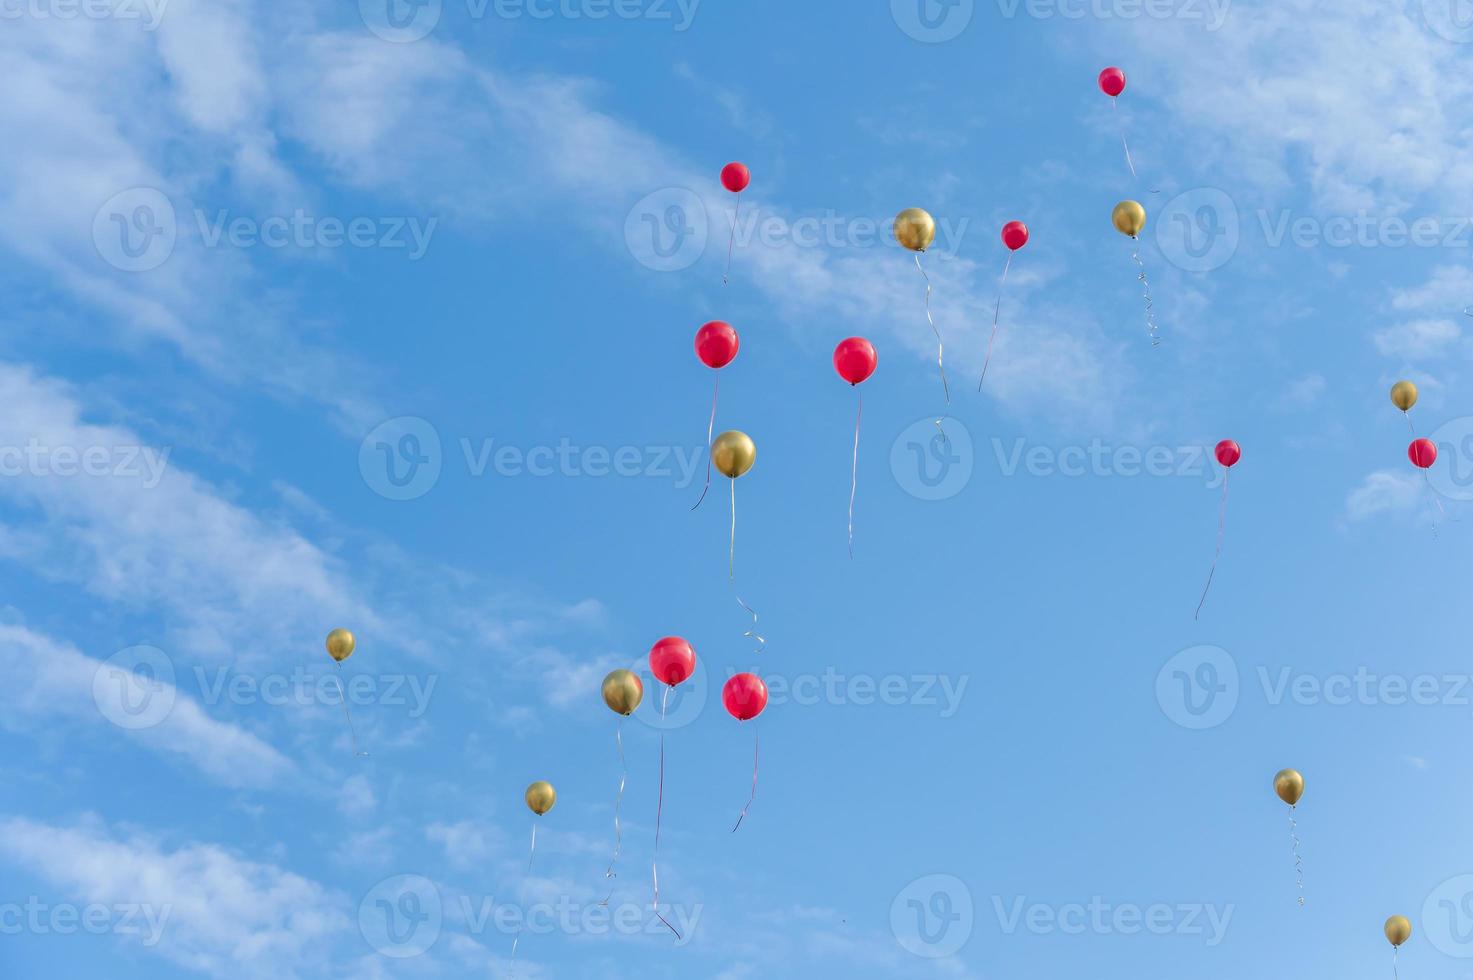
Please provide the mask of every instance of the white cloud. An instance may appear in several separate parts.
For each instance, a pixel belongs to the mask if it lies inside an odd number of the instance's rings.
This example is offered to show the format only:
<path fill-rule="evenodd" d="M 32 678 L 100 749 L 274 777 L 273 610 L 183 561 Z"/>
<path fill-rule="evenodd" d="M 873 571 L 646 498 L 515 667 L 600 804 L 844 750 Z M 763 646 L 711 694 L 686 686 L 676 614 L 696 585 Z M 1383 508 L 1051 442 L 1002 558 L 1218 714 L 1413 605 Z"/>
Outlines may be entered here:
<path fill-rule="evenodd" d="M 1372 336 L 1377 348 L 1383 354 L 1412 360 L 1444 356 L 1462 340 L 1462 327 L 1452 319 L 1418 319 L 1397 324 L 1378 331 Z"/>
<path fill-rule="evenodd" d="M 1346 502 L 1346 516 L 1353 522 L 1363 521 L 1382 514 L 1406 514 L 1414 512 L 1424 499 L 1424 495 L 1431 493 L 1422 478 L 1414 474 L 1389 471 L 1378 471 L 1368 475 L 1357 488 L 1352 491 Z"/>

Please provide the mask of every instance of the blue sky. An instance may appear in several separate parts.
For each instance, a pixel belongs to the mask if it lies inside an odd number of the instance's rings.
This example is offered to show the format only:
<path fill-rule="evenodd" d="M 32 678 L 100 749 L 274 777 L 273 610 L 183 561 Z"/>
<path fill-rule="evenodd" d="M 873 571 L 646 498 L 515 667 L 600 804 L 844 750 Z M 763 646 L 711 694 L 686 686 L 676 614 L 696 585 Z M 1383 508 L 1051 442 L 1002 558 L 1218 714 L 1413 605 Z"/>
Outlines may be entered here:
<path fill-rule="evenodd" d="M 1392 968 L 1380 924 L 1396 912 L 1414 921 L 1403 976 L 1467 977 L 1473 942 L 1465 736 L 1473 711 L 1462 610 L 1470 523 L 1473 154 L 1467 11 L 1442 1 L 1069 0 L 779 4 L 675 0 L 281 4 L 252 0 L 28 0 L 3 7 L 0 312 L 0 649 L 9 677 L 0 718 L 0 966 L 11 976 L 212 977 L 932 977 L 1345 976 Z M 670 633 L 691 639 L 702 666 L 671 709 L 660 874 L 670 936 L 649 915 L 659 737 L 655 685 L 623 731 L 629 767 L 618 878 L 606 883 L 620 763 L 598 682 Z M 738 327 L 741 356 L 722 372 L 718 426 L 752 434 L 759 461 L 738 485 L 737 591 L 760 614 L 761 654 L 727 578 L 728 486 L 695 511 L 712 380 L 690 340 L 713 317 Z M 929 208 L 943 229 L 926 260 L 954 398 L 943 404 L 919 275 L 886 229 L 910 205 Z M 857 333 L 876 343 L 880 369 L 865 385 L 853 560 L 846 533 L 855 398 L 829 364 L 834 343 Z M 719 709 L 722 681 L 752 669 L 770 681 L 757 802 L 738 834 L 729 831 L 749 792 L 754 732 Z M 1151 216 L 1141 242 L 1163 344 L 1152 349 L 1130 244 L 1108 221 L 1120 198 L 1140 199 Z M 1239 441 L 1222 561 L 1200 621 L 1192 617 L 1212 555 L 1221 482 L 1208 447 Z M 1405 458 L 1410 434 L 1386 394 L 1400 376 L 1422 387 L 1412 421 L 1443 453 L 1426 482 Z M 1270 782 L 1287 765 L 1309 784 L 1298 814 L 1307 906 L 1298 908 L 1287 815 Z M 366 759 L 355 759 L 322 639 L 336 625 L 359 636 L 343 674 Z M 716 175 L 733 158 L 752 166 L 730 286 L 722 287 L 730 201 Z M 976 390 L 1011 218 L 1033 231 L 1010 271 L 986 390 Z M 525 786 L 557 785 L 529 876 Z M 1130 77 L 1115 119 L 1094 78 L 1109 63 Z M 511 961 L 519 907 L 533 912 Z M 940 412 L 952 445 L 930 440 Z"/>

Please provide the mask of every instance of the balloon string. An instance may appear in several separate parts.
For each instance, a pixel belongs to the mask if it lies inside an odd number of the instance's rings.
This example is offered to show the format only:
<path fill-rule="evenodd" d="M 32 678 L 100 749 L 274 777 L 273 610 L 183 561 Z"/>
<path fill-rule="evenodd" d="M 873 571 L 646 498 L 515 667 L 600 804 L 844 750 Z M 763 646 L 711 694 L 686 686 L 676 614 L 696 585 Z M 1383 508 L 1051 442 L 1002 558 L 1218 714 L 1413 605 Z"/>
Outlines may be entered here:
<path fill-rule="evenodd" d="M 344 686 L 341 679 L 341 663 L 337 663 L 338 673 L 334 678 L 338 686 L 342 703 L 350 732 L 355 758 L 368 758 L 369 753 L 360 749 Z"/>
<path fill-rule="evenodd" d="M 537 835 L 537 825 L 535 819 L 532 826 L 531 845 L 527 866 L 520 886 L 518 890 L 518 905 L 523 906 L 527 879 L 530 875 L 536 847 Z M 519 923 L 512 949 L 511 958 L 514 964 L 519 943 L 527 916 L 524 912 Z"/>
<path fill-rule="evenodd" d="M 1198 619 L 1211 586 L 1222 550 L 1228 499 L 1230 468 L 1224 468 L 1224 474 L 1223 493 L 1220 506 L 1219 526 L 1217 536 L 1216 550 L 1207 582 L 1199 602 L 1194 619 Z"/>
<path fill-rule="evenodd" d="M 1010 250 L 1000 282 L 994 316 L 993 327 L 988 346 L 982 374 L 979 381 L 978 392 L 982 390 L 992 353 L 994 344 L 998 329 L 1002 292 L 1007 280 L 1013 254 Z"/>
<path fill-rule="evenodd" d="M 658 858 L 661 833 L 663 806 L 663 792 L 665 769 L 665 733 L 664 724 L 666 717 L 671 686 L 666 686 L 661 702 L 661 729 L 657 813 L 654 855 L 652 859 L 653 907 L 657 918 L 680 939 L 680 933 L 659 913 L 659 902 L 660 888 L 658 874 Z"/>
<path fill-rule="evenodd" d="M 1127 163 L 1133 178 L 1139 179 L 1135 168 L 1126 136 L 1124 121 L 1120 117 L 1118 107 L 1118 98 L 1112 97 L 1111 99 L 1112 109 L 1118 124 Z"/>
<path fill-rule="evenodd" d="M 732 833 L 734 833 L 739 829 L 755 800 L 758 780 L 758 770 L 760 758 L 760 733 L 756 733 L 754 737 L 754 763 L 751 794 L 734 827 Z"/>
<path fill-rule="evenodd" d="M 1300 852 L 1300 841 L 1297 835 L 1297 823 L 1295 817 L 1297 806 L 1291 806 L 1291 812 L 1289 821 L 1290 827 L 1291 842 L 1296 868 L 1296 881 L 1299 892 L 1298 903 L 1300 907 L 1305 907 L 1303 876 L 1303 864 Z"/>
<path fill-rule="evenodd" d="M 606 880 L 617 877 L 614 869 L 622 850 L 622 833 L 620 819 L 621 805 L 627 782 L 628 768 L 622 740 L 622 731 L 623 721 L 622 716 L 616 729 L 616 740 L 621 766 L 621 778 L 616 797 L 614 816 L 614 825 L 616 833 L 616 844 L 611 862 L 606 872 Z M 608 906 L 613 894 L 613 886 L 611 883 L 610 894 L 599 904 L 604 907 Z"/>
<path fill-rule="evenodd" d="M 759 617 L 755 610 L 745 602 L 737 592 L 734 577 L 734 554 L 736 519 L 735 484 L 737 480 L 731 479 L 731 503 L 731 539 L 729 563 L 729 584 L 731 585 L 734 597 L 738 603 L 752 618 L 751 628 L 743 633 L 744 638 L 755 640 L 758 645 L 754 653 L 759 654 L 764 652 L 767 641 L 758 631 Z"/>
<path fill-rule="evenodd" d="M 709 490 L 711 482 L 712 462 L 710 449 L 714 432 L 714 421 L 717 409 L 717 404 L 719 397 L 719 374 L 718 372 L 713 392 L 713 397 L 710 415 L 708 423 L 708 433 L 707 446 L 708 464 L 703 492 L 692 510 L 697 509 L 703 501 Z"/>
<path fill-rule="evenodd" d="M 926 283 L 925 306 L 927 319 L 936 337 L 938 345 L 938 368 L 943 385 L 946 403 L 950 405 L 949 386 L 944 368 L 944 349 L 941 336 L 934 320 L 931 309 L 932 283 L 921 262 L 919 251 L 915 255 L 915 262 Z M 935 423 L 944 441 L 946 437 L 940 418 L 936 418 Z"/>
<path fill-rule="evenodd" d="M 1410 431 L 1415 439 L 1417 435 L 1415 426 L 1410 417 L 1409 411 L 1404 411 L 1404 416 L 1408 423 Z"/>
<path fill-rule="evenodd" d="M 723 277 L 723 285 L 728 285 L 734 246 L 734 240 L 739 220 L 741 192 L 738 192 L 733 217 L 731 233 L 729 242 L 726 271 Z"/>
<path fill-rule="evenodd" d="M 1143 287 L 1147 325 L 1153 348 L 1160 347 L 1160 340 L 1156 321 L 1153 301 L 1150 290 L 1150 286 L 1145 267 L 1139 253 L 1138 245 L 1133 251 L 1132 256 L 1139 268 L 1139 279 Z"/>
<path fill-rule="evenodd" d="M 1394 980 L 1399 980 L 1398 963 L 1399 948 L 1394 946 L 1393 949 L 1393 968 Z"/>
<path fill-rule="evenodd" d="M 729 579 L 734 579 L 734 554 L 735 544 L 736 522 L 735 478 L 731 478 L 731 524 L 729 554 Z"/>
<path fill-rule="evenodd" d="M 848 525 L 849 557 L 853 558 L 854 550 L 853 546 L 854 530 L 854 510 L 857 487 L 857 459 L 860 437 L 860 428 L 862 420 L 862 394 L 858 394 L 858 406 L 855 430 L 852 469 L 851 492 L 849 503 Z"/>

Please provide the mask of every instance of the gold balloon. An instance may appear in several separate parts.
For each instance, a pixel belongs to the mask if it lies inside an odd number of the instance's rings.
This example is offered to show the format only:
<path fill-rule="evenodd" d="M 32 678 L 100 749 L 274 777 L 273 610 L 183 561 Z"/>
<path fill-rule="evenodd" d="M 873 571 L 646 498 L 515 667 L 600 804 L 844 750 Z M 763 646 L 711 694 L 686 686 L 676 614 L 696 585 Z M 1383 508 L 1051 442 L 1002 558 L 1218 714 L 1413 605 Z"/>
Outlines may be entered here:
<path fill-rule="evenodd" d="M 724 432 L 716 437 L 711 446 L 711 460 L 716 469 L 727 477 L 734 479 L 746 474 L 755 463 L 756 449 L 753 440 L 743 432 L 733 430 Z"/>
<path fill-rule="evenodd" d="M 1386 920 L 1384 930 L 1387 940 L 1395 947 L 1399 947 L 1409 939 L 1412 933 L 1412 925 L 1406 917 L 1395 914 Z"/>
<path fill-rule="evenodd" d="M 627 669 L 618 669 L 609 673 L 603 681 L 602 690 L 603 699 L 609 708 L 620 715 L 629 716 L 639 707 L 643 696 L 643 685 L 638 675 Z"/>
<path fill-rule="evenodd" d="M 556 791 L 550 783 L 543 781 L 539 781 L 530 785 L 526 791 L 525 798 L 528 807 L 539 816 L 544 815 L 554 807 L 557 799 Z"/>
<path fill-rule="evenodd" d="M 346 660 L 353 654 L 357 642 L 352 632 L 343 628 L 336 628 L 329 633 L 326 640 L 326 646 L 327 650 L 334 660 L 340 663 Z"/>
<path fill-rule="evenodd" d="M 1418 401 L 1419 393 L 1415 384 L 1408 380 L 1403 380 L 1396 383 L 1391 390 L 1391 400 L 1396 407 L 1404 412 L 1409 411 Z"/>
<path fill-rule="evenodd" d="M 1304 778 L 1298 771 L 1291 769 L 1285 769 L 1276 774 L 1274 781 L 1274 789 L 1279 798 L 1291 806 L 1296 806 L 1304 792 Z"/>
<path fill-rule="evenodd" d="M 936 234 L 936 225 L 932 216 L 925 210 L 918 208 L 910 208 L 899 213 L 894 222 L 894 234 L 897 241 L 905 248 L 922 254 L 933 244 Z"/>
<path fill-rule="evenodd" d="M 1112 220 L 1115 228 L 1122 233 L 1132 238 L 1136 238 L 1146 225 L 1147 218 L 1146 211 L 1140 203 L 1132 200 L 1125 200 L 1116 205 L 1112 214 Z"/>

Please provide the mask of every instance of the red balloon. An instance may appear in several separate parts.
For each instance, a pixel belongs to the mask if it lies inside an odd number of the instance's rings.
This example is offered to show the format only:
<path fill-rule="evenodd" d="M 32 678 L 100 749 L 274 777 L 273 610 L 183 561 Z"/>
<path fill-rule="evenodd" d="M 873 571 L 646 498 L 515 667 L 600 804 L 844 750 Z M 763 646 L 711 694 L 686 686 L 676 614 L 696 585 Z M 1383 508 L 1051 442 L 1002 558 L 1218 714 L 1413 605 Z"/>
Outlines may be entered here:
<path fill-rule="evenodd" d="M 711 321 L 702 326 L 698 331 L 695 338 L 695 350 L 701 361 L 710 368 L 719 369 L 732 362 L 737 355 L 739 347 L 739 336 L 731 325 L 722 321 Z"/>
<path fill-rule="evenodd" d="M 750 183 L 751 175 L 747 166 L 739 162 L 733 162 L 726 165 L 721 172 L 721 182 L 728 191 L 735 193 L 739 193 L 745 190 Z"/>
<path fill-rule="evenodd" d="M 655 677 L 663 683 L 673 687 L 687 679 L 694 673 L 696 662 L 696 655 L 691 645 L 683 638 L 671 636 L 661 639 L 650 650 L 650 666 Z"/>
<path fill-rule="evenodd" d="M 1419 438 L 1411 443 L 1408 452 L 1410 460 L 1419 468 L 1428 469 L 1434 464 L 1437 458 L 1437 449 L 1435 443 L 1425 438 Z"/>
<path fill-rule="evenodd" d="M 1113 97 L 1119 96 L 1126 87 L 1126 78 L 1124 73 L 1120 68 L 1111 66 L 1104 69 L 1100 74 L 1098 80 L 1100 89 L 1107 95 Z"/>
<path fill-rule="evenodd" d="M 840 342 L 834 351 L 833 362 L 836 370 L 843 379 L 852 385 L 857 385 L 868 379 L 877 368 L 877 352 L 869 341 L 861 337 L 850 337 Z"/>
<path fill-rule="evenodd" d="M 1022 221 L 1010 221 L 1002 227 L 1002 239 L 1007 248 L 1013 251 L 1019 250 L 1028 243 L 1029 234 L 1027 226 Z"/>
<path fill-rule="evenodd" d="M 1219 463 L 1225 467 L 1231 467 L 1237 464 L 1242 456 L 1242 450 L 1238 443 L 1232 440 L 1222 440 L 1215 448 L 1215 456 Z"/>
<path fill-rule="evenodd" d="M 724 685 L 722 694 L 724 707 L 737 720 L 745 722 L 759 716 L 766 707 L 768 699 L 768 690 L 764 681 L 753 673 L 742 673 L 732 676 Z"/>

